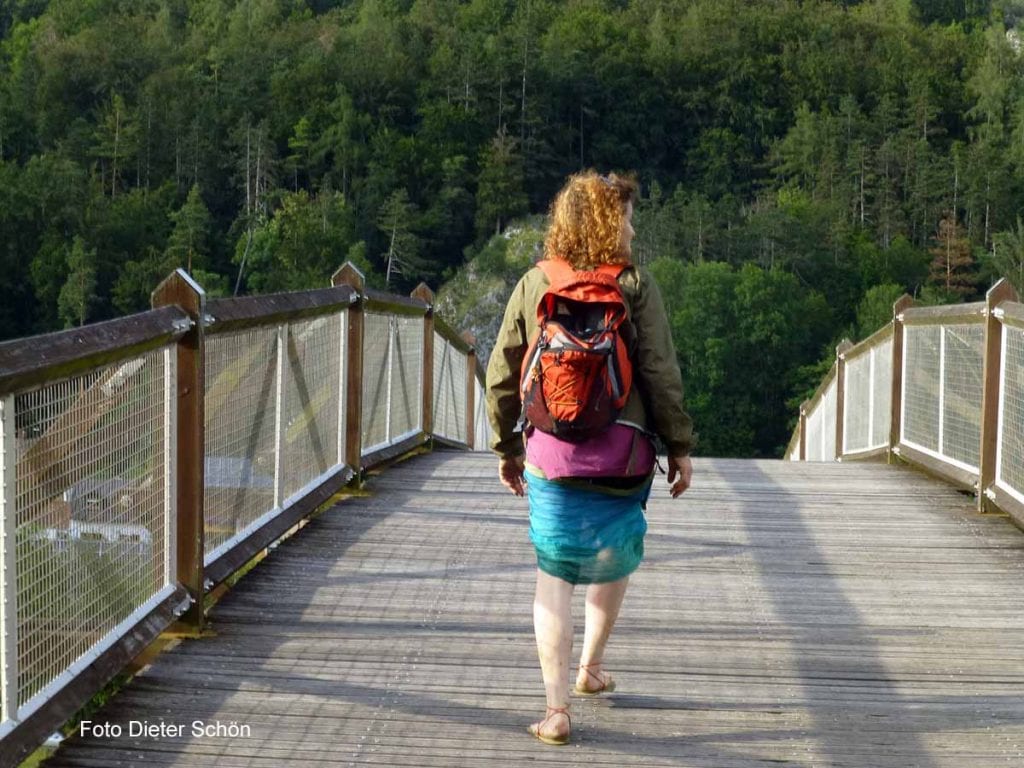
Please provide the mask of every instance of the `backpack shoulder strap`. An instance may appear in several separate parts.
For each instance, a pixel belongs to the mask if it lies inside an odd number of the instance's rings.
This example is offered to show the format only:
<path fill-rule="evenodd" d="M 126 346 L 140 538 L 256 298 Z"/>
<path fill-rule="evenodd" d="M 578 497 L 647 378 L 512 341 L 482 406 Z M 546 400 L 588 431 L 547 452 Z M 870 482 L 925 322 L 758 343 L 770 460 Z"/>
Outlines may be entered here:
<path fill-rule="evenodd" d="M 569 263 L 560 259 L 546 259 L 538 262 L 537 265 L 544 273 L 550 284 L 561 283 L 565 283 L 571 281 L 575 275 L 575 271 Z"/>

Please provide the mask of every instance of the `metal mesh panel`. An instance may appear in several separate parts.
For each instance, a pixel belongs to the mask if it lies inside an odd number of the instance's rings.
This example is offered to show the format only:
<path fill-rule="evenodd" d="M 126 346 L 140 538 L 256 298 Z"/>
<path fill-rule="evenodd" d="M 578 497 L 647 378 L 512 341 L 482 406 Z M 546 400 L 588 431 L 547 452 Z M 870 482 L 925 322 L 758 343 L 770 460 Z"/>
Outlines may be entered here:
<path fill-rule="evenodd" d="M 936 452 L 939 448 L 940 335 L 942 330 L 940 326 L 923 326 L 919 327 L 905 326 L 903 416 L 902 423 L 903 439 Z"/>
<path fill-rule="evenodd" d="M 362 449 L 364 453 L 387 442 L 386 421 L 387 417 L 388 379 L 388 356 L 390 329 L 389 315 L 367 312 L 365 316 L 363 350 L 362 415 Z"/>
<path fill-rule="evenodd" d="M 1001 383 L 1002 401 L 1000 424 L 999 463 L 997 470 L 997 479 L 1000 484 L 1024 497 L 1024 330 L 1004 326 L 1003 374 Z"/>
<path fill-rule="evenodd" d="M 283 498 L 287 499 L 308 483 L 338 464 L 338 394 L 340 387 L 340 338 L 343 315 L 331 315 L 291 324 L 289 328 L 285 375 L 283 457 Z"/>
<path fill-rule="evenodd" d="M 486 406 L 486 392 L 483 386 L 477 381 L 476 385 L 474 405 L 475 407 L 475 434 L 474 438 L 475 442 L 474 446 L 476 451 L 485 451 L 489 450 L 491 436 L 489 420 L 488 421 Z"/>
<path fill-rule="evenodd" d="M 15 397 L 16 431 L 16 526 L 18 702 L 24 704 L 161 589 L 165 582 L 166 466 L 165 423 L 169 406 L 165 386 L 168 359 L 161 349 L 135 359 Z"/>
<path fill-rule="evenodd" d="M 787 455 L 787 460 L 792 461 L 800 461 L 799 448 L 799 441 L 797 441 Z"/>
<path fill-rule="evenodd" d="M 847 360 L 845 366 L 844 397 L 844 439 L 843 454 L 866 450 L 870 447 L 870 435 L 872 408 L 871 375 L 872 349 L 858 356 Z"/>
<path fill-rule="evenodd" d="M 836 456 L 836 433 L 837 411 L 837 383 L 834 377 L 827 387 L 821 404 L 822 418 L 822 461 L 834 461 Z"/>
<path fill-rule="evenodd" d="M 210 552 L 274 507 L 274 467 L 277 372 L 277 328 L 269 327 L 211 336 L 206 343 L 205 422 L 205 552 Z"/>
<path fill-rule="evenodd" d="M 392 355 L 390 426 L 387 437 L 389 443 L 397 437 L 421 428 L 424 318 L 397 316 L 391 319 L 394 336 Z"/>
<path fill-rule="evenodd" d="M 892 341 L 888 340 L 875 347 L 872 351 L 873 363 L 872 367 L 871 384 L 874 395 L 874 402 L 871 426 L 870 447 L 874 448 L 888 446 L 890 437 L 892 392 Z"/>
<path fill-rule="evenodd" d="M 942 454 L 977 469 L 979 463 L 980 443 L 981 407 L 983 384 L 984 326 L 979 324 L 944 327 L 945 339 L 943 388 Z"/>
<path fill-rule="evenodd" d="M 457 350 L 439 334 L 435 333 L 434 356 L 434 425 L 435 433 L 448 439 L 464 443 L 466 439 L 466 385 L 467 369 L 466 356 Z"/>
<path fill-rule="evenodd" d="M 807 415 L 806 422 L 806 430 L 807 430 L 805 451 L 806 451 L 806 461 L 822 461 L 822 414 L 823 410 L 820 402 L 812 412 Z"/>

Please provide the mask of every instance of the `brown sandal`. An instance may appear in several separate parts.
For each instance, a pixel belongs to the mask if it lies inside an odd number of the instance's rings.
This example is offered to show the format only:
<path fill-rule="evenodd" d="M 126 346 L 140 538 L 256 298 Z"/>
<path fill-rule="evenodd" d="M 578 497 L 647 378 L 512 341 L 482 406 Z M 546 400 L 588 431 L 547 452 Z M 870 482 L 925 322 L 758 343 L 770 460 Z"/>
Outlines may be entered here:
<path fill-rule="evenodd" d="M 528 732 L 535 737 L 544 743 L 551 745 L 566 745 L 569 741 L 571 729 L 571 718 L 568 711 L 569 707 L 546 707 L 546 717 L 541 721 L 528 726 Z M 570 730 L 563 735 L 555 736 L 547 736 L 542 733 L 543 728 L 551 718 L 559 714 L 564 715 L 569 722 Z"/>
<path fill-rule="evenodd" d="M 586 696 L 591 696 L 606 692 L 610 693 L 615 690 L 616 686 L 614 679 L 609 673 L 606 673 L 604 678 L 590 669 L 592 667 L 600 667 L 603 662 L 593 662 L 589 664 L 580 664 L 579 669 L 583 670 L 588 676 L 596 680 L 601 685 L 594 689 L 584 688 L 578 681 L 575 686 L 575 693 Z"/>

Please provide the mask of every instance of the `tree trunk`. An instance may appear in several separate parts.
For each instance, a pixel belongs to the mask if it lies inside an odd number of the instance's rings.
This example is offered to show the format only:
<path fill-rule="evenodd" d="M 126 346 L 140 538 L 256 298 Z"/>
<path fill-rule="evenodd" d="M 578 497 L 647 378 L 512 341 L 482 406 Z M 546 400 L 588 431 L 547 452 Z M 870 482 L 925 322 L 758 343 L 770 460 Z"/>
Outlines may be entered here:
<path fill-rule="evenodd" d="M 115 106 L 115 128 L 114 143 L 112 163 L 112 171 L 111 186 L 112 198 L 116 197 L 117 165 L 119 144 L 120 124 L 120 112 L 119 107 Z"/>

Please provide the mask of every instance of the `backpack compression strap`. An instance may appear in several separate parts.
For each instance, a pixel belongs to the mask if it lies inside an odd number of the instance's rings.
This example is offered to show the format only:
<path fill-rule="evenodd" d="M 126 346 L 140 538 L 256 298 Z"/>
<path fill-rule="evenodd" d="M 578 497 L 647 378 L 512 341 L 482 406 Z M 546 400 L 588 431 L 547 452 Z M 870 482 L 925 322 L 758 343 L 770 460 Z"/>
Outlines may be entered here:
<path fill-rule="evenodd" d="M 538 262 L 537 266 L 541 268 L 552 285 L 559 284 L 570 284 L 577 281 L 580 277 L 589 273 L 595 273 L 609 276 L 617 280 L 619 276 L 629 264 L 602 264 L 591 270 L 576 270 L 566 261 L 559 259 L 546 259 Z"/>

